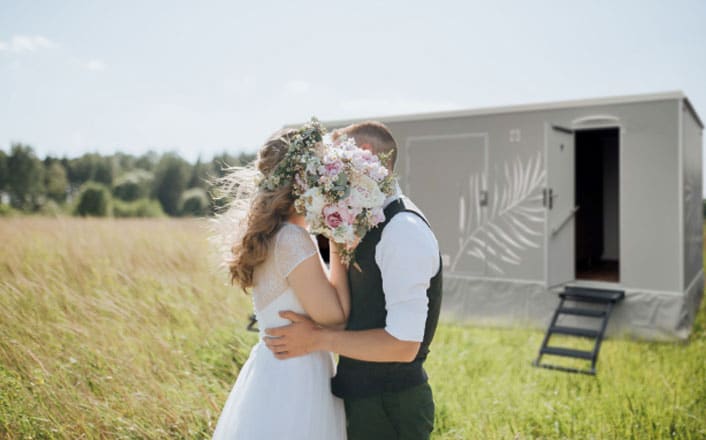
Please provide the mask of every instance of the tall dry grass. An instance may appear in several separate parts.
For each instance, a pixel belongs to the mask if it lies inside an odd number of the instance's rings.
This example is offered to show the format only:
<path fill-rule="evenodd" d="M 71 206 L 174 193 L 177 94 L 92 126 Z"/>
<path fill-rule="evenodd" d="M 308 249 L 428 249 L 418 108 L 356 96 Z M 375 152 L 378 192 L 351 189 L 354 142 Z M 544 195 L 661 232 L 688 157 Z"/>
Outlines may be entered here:
<path fill-rule="evenodd" d="M 0 413 L 0 438 L 194 438 L 207 436 L 253 338 L 239 331 L 249 310 L 249 300 L 228 284 L 226 275 L 218 273 L 205 238 L 207 233 L 202 222 L 183 220 L 127 220 L 17 218 L 0 221 Z"/>
<path fill-rule="evenodd" d="M 128 438 L 132 439 L 209 438 L 221 408 L 240 368 L 257 336 L 244 331 L 245 319 L 250 310 L 249 299 L 227 284 L 227 275 L 217 272 L 209 253 L 204 223 L 186 220 L 143 220 L 12 218 L 0 220 L 0 438 Z M 544 334 L 534 330 L 463 327 L 445 324 L 439 328 L 427 365 L 437 405 L 434 439 L 618 439 L 706 439 L 706 303 L 702 305 L 689 343 L 651 343 L 623 340 L 604 341 L 596 378 L 532 368 L 531 364 Z"/>

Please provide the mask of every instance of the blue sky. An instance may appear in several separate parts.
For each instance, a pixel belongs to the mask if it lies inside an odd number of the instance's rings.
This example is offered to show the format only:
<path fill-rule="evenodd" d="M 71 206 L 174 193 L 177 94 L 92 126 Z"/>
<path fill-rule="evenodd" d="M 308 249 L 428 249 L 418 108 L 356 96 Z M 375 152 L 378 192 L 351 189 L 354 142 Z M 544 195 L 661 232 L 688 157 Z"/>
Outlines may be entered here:
<path fill-rule="evenodd" d="M 253 151 L 273 130 L 286 123 L 302 121 L 314 114 L 323 119 L 356 118 L 379 115 L 481 107 L 682 89 L 689 96 L 702 118 L 706 118 L 706 1 L 435 1 L 342 2 L 196 1 L 4 0 L 0 1 L 0 148 L 7 150 L 13 140 L 31 144 L 41 157 L 46 154 L 75 156 L 88 151 L 115 152 L 176 151 L 191 160 L 221 152 Z"/>

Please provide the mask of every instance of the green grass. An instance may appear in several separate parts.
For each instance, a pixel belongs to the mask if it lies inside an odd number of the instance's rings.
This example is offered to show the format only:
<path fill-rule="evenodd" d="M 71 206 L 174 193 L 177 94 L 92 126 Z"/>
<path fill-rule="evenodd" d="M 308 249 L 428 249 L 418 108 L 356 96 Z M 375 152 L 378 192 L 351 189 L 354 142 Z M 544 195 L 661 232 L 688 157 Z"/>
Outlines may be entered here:
<path fill-rule="evenodd" d="M 226 276 L 216 271 L 203 224 L 195 220 L 151 219 L 137 220 L 15 217 L 0 219 L 0 412 L 0 438 L 18 439 L 33 438 L 209 438 L 221 408 L 256 336 L 243 330 L 250 307 L 249 299 L 227 284 Z M 597 439 L 706 438 L 706 307 L 702 306 L 689 343 L 652 343 L 621 340 L 604 341 L 596 377 L 561 373 L 530 367 L 544 334 L 534 330 L 440 326 L 427 364 L 437 404 L 435 439 L 519 439 L 542 438 Z"/>
<path fill-rule="evenodd" d="M 597 377 L 564 373 L 530 367 L 530 361 L 535 357 L 543 335 L 535 331 L 469 328 L 444 326 L 435 341 L 429 371 L 437 402 L 437 438 L 453 439 L 484 438 L 650 439 L 657 438 L 706 439 L 706 383 L 704 313 L 703 306 L 699 318 L 701 327 L 688 344 L 634 342 L 623 340 L 608 340 L 602 345 Z"/>

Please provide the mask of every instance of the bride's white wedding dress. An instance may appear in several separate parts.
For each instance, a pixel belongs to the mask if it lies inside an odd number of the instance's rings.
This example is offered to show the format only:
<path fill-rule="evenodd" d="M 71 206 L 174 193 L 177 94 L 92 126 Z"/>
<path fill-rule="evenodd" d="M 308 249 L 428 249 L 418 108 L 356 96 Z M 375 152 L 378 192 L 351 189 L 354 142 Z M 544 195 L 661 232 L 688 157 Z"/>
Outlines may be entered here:
<path fill-rule="evenodd" d="M 335 367 L 333 355 L 328 352 L 316 352 L 300 357 L 280 361 L 271 353 L 262 340 L 266 328 L 282 326 L 291 322 L 278 316 L 279 311 L 289 310 L 299 313 L 306 313 L 285 278 L 299 263 L 318 252 L 313 240 L 305 229 L 286 222 L 277 233 L 270 248 L 267 260 L 255 269 L 252 296 L 260 333 L 260 340 L 252 349 L 248 359 L 242 368 L 224 406 L 213 435 L 213 439 L 231 439 L 264 440 L 275 439 L 337 440 L 346 438 L 345 415 L 342 400 L 332 395 L 330 389 L 330 379 L 334 373 Z"/>

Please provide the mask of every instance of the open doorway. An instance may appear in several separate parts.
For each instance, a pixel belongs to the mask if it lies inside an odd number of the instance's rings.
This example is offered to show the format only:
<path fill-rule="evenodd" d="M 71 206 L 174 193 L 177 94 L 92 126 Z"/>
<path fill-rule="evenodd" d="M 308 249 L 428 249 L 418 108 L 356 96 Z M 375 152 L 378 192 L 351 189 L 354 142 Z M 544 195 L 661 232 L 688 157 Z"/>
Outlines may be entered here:
<path fill-rule="evenodd" d="M 576 180 L 575 191 L 576 204 L 579 208 L 576 214 L 575 245 L 576 279 L 615 282 L 620 281 L 619 215 L 619 128 L 603 128 L 575 131 L 575 176 Z"/>

